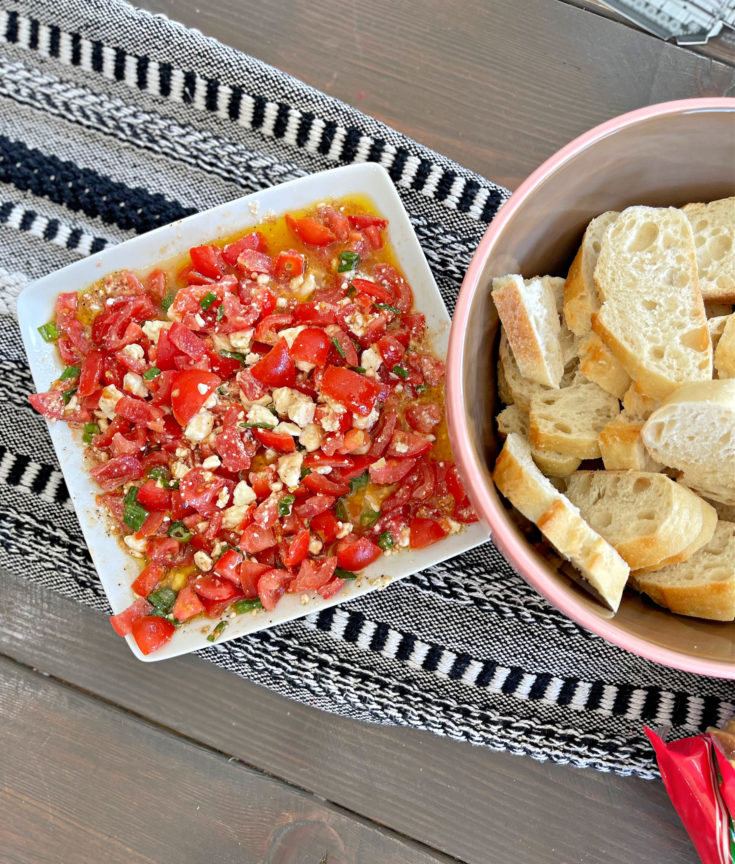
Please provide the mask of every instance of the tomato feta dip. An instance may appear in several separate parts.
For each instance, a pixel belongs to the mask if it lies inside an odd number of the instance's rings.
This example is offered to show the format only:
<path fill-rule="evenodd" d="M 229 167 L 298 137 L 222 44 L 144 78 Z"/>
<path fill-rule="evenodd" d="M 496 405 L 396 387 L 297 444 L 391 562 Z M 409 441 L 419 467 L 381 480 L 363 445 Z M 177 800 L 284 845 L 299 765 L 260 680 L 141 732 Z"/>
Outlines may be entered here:
<path fill-rule="evenodd" d="M 102 489 L 97 499 L 129 553 L 143 565 L 132 586 L 136 601 L 110 620 L 118 635 L 132 635 L 144 655 L 158 649 L 172 637 L 178 625 L 193 618 L 220 619 L 207 638 L 214 642 L 233 615 L 272 609 L 286 592 L 329 598 L 382 555 L 428 546 L 476 519 L 453 462 L 444 419 L 444 363 L 431 352 L 424 316 L 413 309 L 413 291 L 397 266 L 387 239 L 387 222 L 359 200 L 341 200 L 269 220 L 239 237 L 191 248 L 185 261 L 141 275 L 122 270 L 79 292 L 58 295 L 54 320 L 38 329 L 46 340 L 55 342 L 65 368 L 50 391 L 29 396 L 32 406 L 51 421 L 62 420 L 80 429 L 92 477 Z"/>

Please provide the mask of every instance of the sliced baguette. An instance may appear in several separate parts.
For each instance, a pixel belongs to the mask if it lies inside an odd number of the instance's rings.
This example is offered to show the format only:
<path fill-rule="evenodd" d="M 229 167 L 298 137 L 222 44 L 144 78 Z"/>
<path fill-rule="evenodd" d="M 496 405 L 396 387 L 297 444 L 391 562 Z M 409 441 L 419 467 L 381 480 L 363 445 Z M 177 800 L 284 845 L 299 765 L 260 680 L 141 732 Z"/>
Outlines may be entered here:
<path fill-rule="evenodd" d="M 704 498 L 724 505 L 735 506 L 735 486 L 731 483 L 724 483 L 716 473 L 699 470 L 683 471 L 679 478 L 679 482 L 691 489 L 696 493 Z"/>
<path fill-rule="evenodd" d="M 723 621 L 735 620 L 735 524 L 721 521 L 717 525 L 711 540 L 691 556 L 687 561 L 668 566 L 653 573 L 631 575 L 631 585 L 651 598 L 656 603 L 680 615 Z"/>
<path fill-rule="evenodd" d="M 604 390 L 620 400 L 631 384 L 631 379 L 623 367 L 614 355 L 601 340 L 597 333 L 592 331 L 579 339 L 577 349 L 580 362 L 580 370 L 586 378 L 595 383 Z"/>
<path fill-rule="evenodd" d="M 568 273 L 564 286 L 564 316 L 568 327 L 577 336 L 584 336 L 591 330 L 591 316 L 599 310 L 600 304 L 593 276 L 601 246 L 602 238 L 609 227 L 618 218 L 618 212 L 609 211 L 593 219 L 587 226 L 582 242 Z"/>
<path fill-rule="evenodd" d="M 714 358 L 714 366 L 719 378 L 735 378 L 735 315 L 731 315 L 726 317 L 720 336 L 716 344 Z"/>
<path fill-rule="evenodd" d="M 508 404 L 515 403 L 527 414 L 530 409 L 531 400 L 535 394 L 549 391 L 549 388 L 527 379 L 523 377 L 517 364 L 504 331 L 501 334 L 499 349 L 499 364 L 506 393 L 509 398 Z M 579 378 L 578 362 L 576 356 L 567 366 L 561 381 L 561 387 L 566 387 Z"/>
<path fill-rule="evenodd" d="M 534 461 L 545 475 L 555 477 L 565 477 L 576 471 L 580 464 L 581 460 L 572 456 L 552 451 L 541 451 L 531 446 L 531 453 Z M 513 433 L 519 434 L 524 438 L 528 439 L 529 423 L 528 414 L 524 412 L 516 405 L 509 405 L 496 416 L 499 433 L 503 436 Z"/>
<path fill-rule="evenodd" d="M 645 395 L 663 399 L 684 382 L 710 379 L 712 375 L 712 351 L 701 293 L 699 289 L 692 231 L 687 219 L 679 209 L 635 206 L 624 210 L 604 235 L 594 277 L 601 303 L 600 311 L 592 317 L 592 327 L 614 354 Z"/>
<path fill-rule="evenodd" d="M 536 524 L 560 554 L 577 568 L 584 580 L 583 584 L 613 610 L 617 611 L 630 569 L 613 547 L 586 523 L 575 506 L 542 474 L 533 461 L 528 443 L 519 434 L 511 433 L 506 440 L 493 472 L 493 479 L 501 493 L 528 519 Z"/>
<path fill-rule="evenodd" d="M 540 450 L 553 450 L 583 459 L 600 458 L 599 435 L 602 430 L 620 411 L 619 401 L 592 382 L 574 384 L 560 390 L 549 390 L 534 395 L 531 399 L 529 437 L 531 444 Z"/>
<path fill-rule="evenodd" d="M 623 408 L 627 416 L 632 420 L 645 420 L 661 405 L 660 400 L 654 399 L 643 394 L 639 389 L 634 381 L 623 396 Z"/>
<path fill-rule="evenodd" d="M 560 325 L 552 286 L 540 279 L 525 280 L 517 274 L 493 279 L 492 297 L 514 356 L 523 377 L 548 387 L 558 388 L 564 371 L 564 364 L 560 339 Z"/>
<path fill-rule="evenodd" d="M 707 321 L 708 330 L 712 344 L 714 355 L 714 365 L 716 370 L 717 364 L 717 356 L 716 349 L 728 321 L 731 315 L 719 315 L 717 316 L 709 317 Z"/>
<path fill-rule="evenodd" d="M 710 539 L 706 536 L 702 539 L 704 508 L 708 508 L 715 518 L 711 523 L 712 532 L 717 518 L 713 509 L 689 490 L 662 474 L 636 471 L 580 471 L 571 476 L 567 483 L 567 496 L 593 528 L 613 546 L 633 570 L 662 566 L 676 556 L 692 552 L 695 541 L 700 538 L 702 544 Z"/>
<path fill-rule="evenodd" d="M 603 428 L 599 436 L 599 449 L 606 470 L 629 470 L 655 472 L 660 471 L 663 466 L 650 457 L 640 434 L 645 421 L 630 418 L 625 412 L 621 412 L 618 416 Z"/>
<path fill-rule="evenodd" d="M 684 206 L 683 210 L 692 227 L 695 244 L 700 287 L 704 299 L 730 303 L 735 302 L 735 196 L 706 203 L 694 203 Z"/>
<path fill-rule="evenodd" d="M 722 490 L 726 497 L 735 499 L 735 378 L 685 384 L 675 392 L 648 418 L 641 432 L 645 446 L 653 458 L 665 465 L 683 472 L 686 484 L 708 494 L 704 496 L 722 500 L 721 493 L 712 495 L 713 491 Z"/>

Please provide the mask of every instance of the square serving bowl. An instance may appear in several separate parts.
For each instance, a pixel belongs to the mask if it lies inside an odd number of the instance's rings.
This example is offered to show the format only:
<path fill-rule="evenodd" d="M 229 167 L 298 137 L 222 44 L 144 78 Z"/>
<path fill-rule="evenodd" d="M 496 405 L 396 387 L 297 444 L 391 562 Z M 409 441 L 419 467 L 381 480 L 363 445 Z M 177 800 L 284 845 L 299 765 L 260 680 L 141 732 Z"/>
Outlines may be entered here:
<path fill-rule="evenodd" d="M 338 168 L 301 178 L 227 203 L 165 226 L 79 261 L 28 286 L 18 298 L 18 318 L 35 385 L 40 392 L 48 390 L 63 368 L 54 344 L 45 343 L 36 328 L 52 319 L 57 294 L 82 289 L 120 268 L 145 273 L 159 263 L 186 253 L 190 248 L 258 225 L 268 213 L 276 216 L 326 200 L 361 195 L 371 199 L 379 213 L 389 220 L 388 234 L 400 266 L 414 292 L 416 308 L 425 314 L 433 349 L 443 358 L 447 353 L 450 320 L 437 287 L 403 205 L 385 169 L 373 163 Z M 63 423 L 50 424 L 50 434 L 90 553 L 114 614 L 123 611 L 135 598 L 130 586 L 140 567 L 109 532 L 96 498 L 100 490 L 85 470 L 80 433 Z M 407 549 L 378 560 L 328 601 L 318 596 L 303 606 L 300 595 L 284 595 L 273 612 L 246 613 L 232 618 L 217 642 L 224 642 L 352 599 L 465 551 L 489 538 L 485 524 L 479 522 L 420 551 Z M 216 621 L 195 619 L 182 625 L 167 644 L 149 656 L 141 653 L 131 636 L 126 637 L 132 652 L 142 661 L 157 661 L 211 646 L 206 637 Z"/>

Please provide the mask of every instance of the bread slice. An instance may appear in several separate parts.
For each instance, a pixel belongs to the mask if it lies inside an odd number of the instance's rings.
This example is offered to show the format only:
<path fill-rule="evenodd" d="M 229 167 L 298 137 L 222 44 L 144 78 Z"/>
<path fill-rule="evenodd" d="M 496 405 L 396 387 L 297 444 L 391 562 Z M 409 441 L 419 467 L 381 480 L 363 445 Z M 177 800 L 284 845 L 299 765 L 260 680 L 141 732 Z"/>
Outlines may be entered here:
<path fill-rule="evenodd" d="M 541 451 L 531 446 L 531 453 L 534 461 L 545 475 L 555 477 L 565 477 L 576 471 L 580 464 L 581 460 L 575 457 L 553 451 Z M 529 430 L 529 421 L 528 414 L 524 412 L 516 405 L 509 405 L 496 416 L 499 432 L 503 437 L 512 433 L 516 433 L 527 439 Z"/>
<path fill-rule="evenodd" d="M 541 281 L 552 291 L 560 323 L 560 331 L 559 338 L 562 351 L 562 357 L 565 367 L 577 354 L 577 338 L 567 326 L 563 311 L 564 299 L 564 289 L 565 281 L 562 277 L 542 276 Z M 523 280 L 527 283 L 530 280 Z"/>
<path fill-rule="evenodd" d="M 716 349 L 728 321 L 731 315 L 719 315 L 707 318 L 707 324 L 708 330 L 712 344 L 714 355 L 714 366 L 717 367 Z"/>
<path fill-rule="evenodd" d="M 623 411 L 617 417 L 604 427 L 599 436 L 599 449 L 606 470 L 629 470 L 654 472 L 660 471 L 663 466 L 651 458 L 646 449 L 641 436 L 641 431 L 645 421 L 632 419 Z"/>
<path fill-rule="evenodd" d="M 726 483 L 721 481 L 720 477 L 715 473 L 700 470 L 686 470 L 681 473 L 679 481 L 699 495 L 711 501 L 730 506 L 735 506 L 735 488 L 731 482 Z"/>
<path fill-rule="evenodd" d="M 577 336 L 584 336 L 591 330 L 591 316 L 599 310 L 600 304 L 593 276 L 601 246 L 602 238 L 609 227 L 617 218 L 619 214 L 614 211 L 609 211 L 593 219 L 588 225 L 579 249 L 569 270 L 564 286 L 564 316 L 568 327 Z"/>
<path fill-rule="evenodd" d="M 702 532 L 704 508 L 708 508 L 715 516 L 713 509 L 689 490 L 662 474 L 636 471 L 580 471 L 572 475 L 567 481 L 567 496 L 593 528 L 613 546 L 633 570 L 656 567 L 691 548 Z M 714 520 L 710 526 L 714 531 Z M 700 541 L 707 542 L 708 536 Z"/>
<path fill-rule="evenodd" d="M 501 374 L 504 386 L 510 399 L 507 404 L 516 403 L 526 414 L 530 409 L 531 400 L 535 394 L 549 391 L 550 388 L 524 378 L 517 364 L 504 331 L 501 334 L 499 349 L 499 366 L 502 370 L 499 374 L 499 382 Z M 567 366 L 561 380 L 561 387 L 566 387 L 579 378 L 578 360 L 574 357 Z M 505 397 L 501 396 L 505 402 Z"/>
<path fill-rule="evenodd" d="M 592 327 L 620 361 L 631 378 L 637 382 L 642 392 L 655 398 L 664 398 L 682 383 L 712 378 L 712 351 L 701 294 L 699 290 L 692 232 L 688 220 L 679 209 L 636 206 L 624 210 L 604 235 L 594 277 L 601 303 L 600 311 L 592 317 Z"/>
<path fill-rule="evenodd" d="M 718 378 L 735 378 L 735 315 L 731 315 L 726 318 L 720 337 L 717 341 L 715 349 L 714 360 L 714 365 Z"/>
<path fill-rule="evenodd" d="M 630 377 L 615 356 L 602 341 L 594 331 L 590 332 L 579 339 L 577 348 L 580 361 L 580 370 L 586 378 L 595 383 L 604 390 L 617 398 L 621 399 L 631 383 Z"/>
<path fill-rule="evenodd" d="M 686 485 L 710 492 L 704 496 L 722 500 L 719 494 L 710 494 L 714 490 L 721 489 L 735 498 L 735 379 L 721 379 L 684 385 L 675 392 L 647 419 L 642 431 L 644 444 L 652 457 L 663 464 L 684 472 Z"/>
<path fill-rule="evenodd" d="M 599 435 L 602 430 L 620 411 L 619 401 L 592 382 L 575 384 L 560 390 L 547 390 L 532 397 L 529 415 L 530 419 L 529 438 L 532 445 L 540 450 L 553 450 L 583 459 L 600 458 Z"/>
<path fill-rule="evenodd" d="M 653 573 L 635 575 L 630 578 L 633 587 L 649 596 L 655 603 L 681 615 L 721 621 L 731 621 L 735 619 L 735 524 L 721 521 L 717 525 L 710 541 L 693 554 L 687 561 L 668 566 Z"/>
<path fill-rule="evenodd" d="M 694 203 L 686 205 L 683 210 L 692 226 L 696 251 L 700 288 L 704 299 L 735 303 L 735 196 L 706 203 Z"/>
<path fill-rule="evenodd" d="M 526 281 L 517 274 L 493 279 L 492 297 L 514 356 L 523 377 L 548 387 L 558 388 L 564 371 L 564 365 L 560 340 L 560 325 L 552 287 L 538 278 Z"/>
<path fill-rule="evenodd" d="M 632 420 L 645 420 L 661 405 L 661 401 L 647 396 L 641 392 L 634 381 L 623 396 L 623 408 L 628 418 Z"/>
<path fill-rule="evenodd" d="M 630 570 L 615 550 L 586 523 L 575 506 L 542 474 L 533 461 L 528 443 L 519 434 L 511 433 L 506 440 L 493 472 L 493 479 L 500 492 L 528 519 L 536 524 L 561 555 L 575 566 L 583 578 L 582 584 L 615 612 L 618 607 Z"/>

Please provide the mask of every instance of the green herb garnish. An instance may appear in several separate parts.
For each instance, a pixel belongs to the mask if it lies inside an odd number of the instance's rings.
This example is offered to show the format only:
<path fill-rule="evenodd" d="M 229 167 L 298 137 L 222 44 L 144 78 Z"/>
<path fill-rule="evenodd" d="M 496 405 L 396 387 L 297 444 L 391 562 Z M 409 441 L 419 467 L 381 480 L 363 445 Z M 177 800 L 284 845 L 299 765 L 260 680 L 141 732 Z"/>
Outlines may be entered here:
<path fill-rule="evenodd" d="M 302 466 L 300 472 L 300 477 L 302 480 L 307 476 L 312 473 L 310 468 Z"/>
<path fill-rule="evenodd" d="M 177 294 L 177 289 L 172 289 L 163 296 L 161 303 L 161 308 L 166 312 L 174 302 Z"/>
<path fill-rule="evenodd" d="M 407 370 L 402 366 L 395 364 L 391 371 L 396 375 L 404 380 L 408 378 L 409 374 Z"/>
<path fill-rule="evenodd" d="M 237 361 L 244 365 L 246 362 L 246 358 L 245 354 L 236 351 L 220 350 L 219 355 L 228 359 L 232 359 Z"/>
<path fill-rule="evenodd" d="M 238 424 L 240 428 L 247 429 L 264 429 L 273 430 L 276 424 L 270 424 L 259 422 L 244 422 Z"/>
<path fill-rule="evenodd" d="M 340 343 L 336 338 L 337 337 L 332 337 L 331 341 L 333 345 L 339 354 L 343 359 L 346 357 L 346 353 Z"/>
<path fill-rule="evenodd" d="M 252 599 L 243 599 L 235 601 L 232 605 L 233 609 L 237 614 L 241 614 L 252 611 L 256 609 L 262 609 L 262 603 L 257 597 Z"/>
<path fill-rule="evenodd" d="M 375 524 L 380 516 L 380 511 L 377 512 L 370 509 L 366 509 L 361 513 L 360 520 L 360 525 L 363 527 L 370 527 Z"/>
<path fill-rule="evenodd" d="M 395 545 L 395 541 L 394 541 L 390 531 L 386 530 L 379 535 L 378 540 L 378 545 L 381 549 L 385 551 L 391 548 Z"/>
<path fill-rule="evenodd" d="M 99 426 L 95 423 L 88 423 L 84 425 L 82 439 L 85 444 L 92 443 L 93 437 L 100 432 Z"/>
<path fill-rule="evenodd" d="M 37 328 L 44 341 L 49 342 L 54 342 L 59 338 L 60 334 L 54 322 L 49 322 Z"/>
<path fill-rule="evenodd" d="M 212 292 L 208 292 L 204 297 L 202 297 L 199 303 L 200 307 L 204 310 L 208 310 L 217 299 L 217 295 Z"/>
<path fill-rule="evenodd" d="M 357 574 L 339 567 L 335 568 L 334 576 L 342 579 L 357 579 Z"/>
<path fill-rule="evenodd" d="M 356 288 L 355 288 L 354 284 L 350 284 L 347 289 L 346 292 L 349 297 L 350 297 L 354 296 L 357 292 Z"/>
<path fill-rule="evenodd" d="M 344 522 L 349 522 L 349 514 L 344 499 L 339 498 L 335 505 L 335 514 L 338 520 Z"/>
<path fill-rule="evenodd" d="M 419 384 L 421 385 L 416 385 L 414 389 L 418 393 L 424 392 L 425 391 L 429 389 L 429 385 L 425 384 Z"/>
<path fill-rule="evenodd" d="M 386 303 L 374 303 L 375 307 L 380 310 L 388 311 L 397 315 L 401 314 L 400 310 L 394 306 Z"/>
<path fill-rule="evenodd" d="M 66 366 L 58 380 L 64 380 L 78 377 L 81 371 L 81 367 L 75 366 Z"/>
<path fill-rule="evenodd" d="M 228 621 L 220 621 L 214 628 L 210 634 L 206 637 L 208 642 L 214 642 L 222 633 L 225 629 L 227 625 Z"/>
<path fill-rule="evenodd" d="M 124 496 L 123 501 L 126 504 L 131 504 L 137 502 L 137 497 L 139 490 L 139 486 L 130 486 Z"/>
<path fill-rule="evenodd" d="M 148 517 L 149 513 L 141 506 L 135 502 L 125 503 L 123 522 L 135 532 L 139 531 L 142 526 Z"/>
<path fill-rule="evenodd" d="M 349 368 L 355 372 L 362 374 L 365 374 L 367 370 L 363 367 L 359 366 L 353 366 Z"/>
<path fill-rule="evenodd" d="M 156 480 L 167 480 L 169 476 L 169 471 L 166 467 L 162 465 L 158 465 L 150 469 L 147 475 L 148 478 Z"/>
<path fill-rule="evenodd" d="M 353 251 L 342 251 L 339 256 L 340 262 L 338 268 L 338 272 L 346 272 L 354 270 L 358 267 L 360 260 L 359 254 Z"/>
<path fill-rule="evenodd" d="M 143 373 L 142 377 L 146 380 L 151 380 L 161 374 L 161 370 L 155 366 L 153 366 Z"/>
<path fill-rule="evenodd" d="M 364 472 L 364 473 L 358 476 L 353 478 L 349 481 L 350 489 L 350 493 L 354 493 L 354 492 L 367 486 L 369 480 L 369 476 L 368 472 Z"/>
<path fill-rule="evenodd" d="M 177 595 L 171 588 L 164 586 L 148 594 L 147 601 L 152 604 L 156 612 L 166 615 L 172 611 Z"/>
<path fill-rule="evenodd" d="M 184 523 L 179 521 L 172 523 L 168 530 L 167 535 L 181 543 L 184 543 L 189 541 L 193 535 L 186 527 Z"/>
<path fill-rule="evenodd" d="M 278 516 L 286 516 L 290 515 L 292 506 L 295 500 L 295 496 L 292 494 L 287 494 L 280 499 L 278 503 Z"/>
<path fill-rule="evenodd" d="M 225 311 L 224 304 L 222 304 L 217 308 L 216 317 L 216 322 L 221 322 L 224 317 Z"/>
<path fill-rule="evenodd" d="M 78 388 L 74 387 L 61 393 L 62 399 L 65 405 L 69 404 L 69 403 L 76 393 Z"/>

